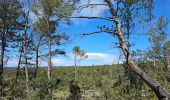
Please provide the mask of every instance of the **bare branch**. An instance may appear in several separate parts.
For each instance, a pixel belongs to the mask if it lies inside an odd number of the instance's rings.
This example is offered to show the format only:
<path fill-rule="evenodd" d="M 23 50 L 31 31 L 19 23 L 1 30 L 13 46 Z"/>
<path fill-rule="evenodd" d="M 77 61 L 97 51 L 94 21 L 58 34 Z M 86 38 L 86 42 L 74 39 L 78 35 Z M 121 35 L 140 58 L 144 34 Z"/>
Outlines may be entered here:
<path fill-rule="evenodd" d="M 107 6 L 107 4 L 88 4 L 80 6 L 76 9 L 79 13 L 82 9 L 83 9 L 96 6 Z"/>
<path fill-rule="evenodd" d="M 69 16 L 65 15 L 58 11 L 56 13 L 60 15 L 60 17 L 65 18 L 63 17 L 68 18 L 76 18 L 89 19 L 101 19 L 110 21 L 114 21 L 114 19 L 112 18 L 106 17 L 108 18 L 103 17 L 95 16 L 88 17 L 90 16 Z M 57 21 L 59 21 L 58 19 Z"/>
<path fill-rule="evenodd" d="M 115 32 L 110 30 L 99 30 L 101 31 L 97 31 L 88 33 L 84 33 L 79 36 L 93 35 L 91 34 L 93 34 L 105 32 L 106 33 L 110 33 L 115 34 Z"/>
<path fill-rule="evenodd" d="M 110 21 L 114 21 L 113 18 L 109 18 L 99 17 L 95 16 L 97 17 L 93 16 L 95 17 L 83 16 L 66 16 L 64 17 L 71 18 L 77 18 L 90 19 L 101 19 Z"/>

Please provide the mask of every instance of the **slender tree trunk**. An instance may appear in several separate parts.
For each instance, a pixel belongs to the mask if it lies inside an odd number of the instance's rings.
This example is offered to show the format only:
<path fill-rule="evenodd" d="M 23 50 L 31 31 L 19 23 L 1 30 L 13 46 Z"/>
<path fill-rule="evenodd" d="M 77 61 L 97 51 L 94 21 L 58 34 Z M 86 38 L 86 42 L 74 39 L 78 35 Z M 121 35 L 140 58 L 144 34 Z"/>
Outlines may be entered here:
<path fill-rule="evenodd" d="M 21 61 L 23 50 L 23 45 L 22 45 L 19 58 L 17 69 L 16 74 L 15 81 L 13 83 L 12 87 L 11 98 L 14 98 L 14 92 L 17 82 L 19 74 L 19 72 Z"/>
<path fill-rule="evenodd" d="M 169 57 L 167 52 L 163 57 L 165 58 L 161 61 L 165 64 L 164 65 L 163 69 L 165 72 L 169 71 L 169 67 L 168 69 L 169 65 Z M 167 51 L 168 53 L 168 50 Z"/>
<path fill-rule="evenodd" d="M 26 83 L 26 89 L 27 95 L 29 100 L 31 100 L 31 95 L 29 89 L 29 76 L 28 69 L 27 54 L 27 33 L 28 29 L 29 17 L 29 11 L 30 11 L 29 7 L 30 3 L 29 0 L 27 2 L 28 5 L 24 4 L 24 3 L 23 1 L 23 5 L 25 9 L 24 8 L 25 12 L 25 17 L 24 15 L 25 21 L 24 33 L 23 36 L 24 34 L 23 39 L 23 47 L 24 59 L 24 63 L 25 75 L 26 81 L 25 79 Z"/>
<path fill-rule="evenodd" d="M 26 82 L 28 83 L 29 80 L 28 75 L 28 71 L 27 62 L 26 49 L 26 34 L 25 32 L 24 39 L 24 60 L 25 68 L 25 72 Z"/>
<path fill-rule="evenodd" d="M 130 51 L 130 19 L 128 18 L 126 19 L 127 27 L 126 28 L 127 28 L 127 47 L 128 47 L 128 49 Z M 127 64 L 128 67 L 128 96 L 130 96 L 131 94 L 130 90 L 132 89 L 130 87 L 131 86 L 131 75 L 133 75 L 131 74 L 131 70 L 128 64 Z M 127 8 L 128 10 L 130 9 L 129 7 Z M 128 16 L 127 17 L 129 17 L 130 15 L 128 14 Z M 127 63 L 128 63 L 128 62 Z"/>
<path fill-rule="evenodd" d="M 48 79 L 50 83 L 51 81 L 51 72 L 52 68 L 51 57 L 51 36 L 49 36 L 48 39 Z M 51 99 L 52 97 L 52 88 L 50 88 L 48 89 Z"/>
<path fill-rule="evenodd" d="M 124 54 L 127 59 L 128 64 L 131 69 L 142 79 L 143 79 L 143 80 L 153 91 L 156 95 L 158 99 L 163 100 L 170 99 L 170 94 L 159 84 L 153 79 L 148 76 L 144 71 L 137 66 L 132 58 L 132 56 L 125 41 L 122 31 L 121 23 L 120 23 L 119 19 L 118 19 L 114 9 L 114 7 L 111 1 L 112 0 L 105 0 L 105 1 L 108 5 L 111 13 L 114 20 L 115 25 L 116 23 L 117 33 L 115 33 L 117 36 L 119 40 L 120 46 Z"/>
<path fill-rule="evenodd" d="M 51 70 L 52 66 L 51 61 L 51 37 L 48 37 L 48 80 L 51 81 Z"/>
<path fill-rule="evenodd" d="M 154 71 L 154 79 L 156 80 L 157 71 L 156 70 L 156 66 L 155 57 L 153 61 L 154 65 L 153 63 Z"/>
<path fill-rule="evenodd" d="M 24 46 L 23 48 L 24 52 L 23 50 L 24 54 L 24 65 L 25 71 L 26 85 L 26 90 L 28 94 L 29 100 L 31 99 L 29 89 L 29 82 L 28 84 L 29 80 L 28 70 L 28 66 L 27 63 L 28 65 L 27 58 L 27 53 L 26 55 L 27 52 L 26 51 L 27 47 L 26 42 L 27 44 L 26 40 L 27 42 L 27 28 L 26 27 L 28 26 L 25 26 L 24 39 L 24 44 L 23 42 Z M 27 24 L 26 23 L 26 25 L 27 25 Z"/>
<path fill-rule="evenodd" d="M 4 93 L 3 88 L 3 75 L 4 61 L 5 50 L 6 42 L 5 37 L 5 33 L 4 30 L 2 34 L 1 47 L 1 56 L 0 69 L 0 95 L 2 98 L 4 94 L 3 91 Z"/>
<path fill-rule="evenodd" d="M 154 77 L 156 81 L 157 70 L 156 69 L 156 62 L 155 53 L 154 55 L 153 61 L 154 65 L 153 63 L 154 73 Z M 150 34 L 153 34 L 153 29 L 152 16 L 150 16 L 150 23 L 149 21 L 150 29 Z M 153 39 L 151 35 L 151 42 L 152 40 L 151 45 L 151 49 L 153 46 Z M 150 11 L 150 13 L 151 13 L 151 12 Z"/>
<path fill-rule="evenodd" d="M 74 77 L 74 82 L 78 81 L 77 80 L 77 53 L 75 53 L 75 58 L 74 59 L 75 63 L 74 72 L 75 76 Z"/>
<path fill-rule="evenodd" d="M 36 51 L 36 68 L 34 74 L 34 78 L 36 78 L 39 65 L 39 48 L 37 46 Z"/>
<path fill-rule="evenodd" d="M 74 63 L 75 61 L 75 66 L 77 66 L 77 54 L 75 52 Z"/>
<path fill-rule="evenodd" d="M 15 81 L 16 84 L 18 79 L 19 73 L 19 72 L 21 61 L 23 50 L 23 45 L 21 48 L 19 59 L 17 69 Z"/>

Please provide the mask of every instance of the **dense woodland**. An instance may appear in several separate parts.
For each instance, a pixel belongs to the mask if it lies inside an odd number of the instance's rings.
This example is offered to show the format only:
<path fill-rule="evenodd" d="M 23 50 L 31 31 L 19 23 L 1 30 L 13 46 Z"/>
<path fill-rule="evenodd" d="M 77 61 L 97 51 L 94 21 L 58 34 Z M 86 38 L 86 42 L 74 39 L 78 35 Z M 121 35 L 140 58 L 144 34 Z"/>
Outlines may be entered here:
<path fill-rule="evenodd" d="M 170 43 L 169 34 L 167 31 L 169 23 L 168 22 L 168 16 L 160 15 L 154 15 L 155 1 L 153 0 L 101 0 L 103 3 L 91 3 L 91 0 L 85 5 L 79 5 L 80 0 L 0 0 L 0 99 L 3 100 L 170 100 L 170 66 L 169 62 L 170 54 Z M 112 65 L 107 65 L 79 66 L 82 61 L 89 58 L 88 57 L 86 50 L 82 50 L 81 46 L 76 46 L 71 50 L 73 51 L 75 66 L 55 67 L 52 62 L 53 57 L 60 55 L 65 56 L 68 54 L 65 50 L 70 43 L 74 43 L 74 38 L 70 38 L 70 34 L 65 32 L 60 33 L 59 24 L 72 25 L 72 19 L 84 19 L 89 20 L 98 19 L 98 20 L 111 22 L 111 26 L 95 24 L 97 31 L 95 30 L 89 33 L 81 33 L 75 34 L 75 37 L 81 38 L 100 34 L 108 34 L 114 39 L 113 43 L 114 49 L 118 49 L 120 52 L 118 62 Z M 97 6 L 106 6 L 107 8 L 101 16 L 81 16 L 73 14 L 76 12 L 80 12 L 86 8 L 93 8 Z M 132 49 L 132 47 L 137 46 L 132 41 L 135 34 L 139 37 L 143 35 L 147 36 L 150 46 L 147 50 Z M 18 59 L 17 66 L 8 66 L 8 61 L 13 58 Z M 41 60 L 48 62 L 48 66 L 40 66 L 40 62 Z M 137 29 L 146 29 L 139 35 Z"/>

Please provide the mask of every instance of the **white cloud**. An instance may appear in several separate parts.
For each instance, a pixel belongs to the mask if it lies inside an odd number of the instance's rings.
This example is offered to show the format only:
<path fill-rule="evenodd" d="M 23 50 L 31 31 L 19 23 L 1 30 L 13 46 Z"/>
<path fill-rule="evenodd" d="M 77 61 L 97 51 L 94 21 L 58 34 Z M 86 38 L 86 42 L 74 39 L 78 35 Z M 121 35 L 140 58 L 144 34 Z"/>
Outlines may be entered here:
<path fill-rule="evenodd" d="M 7 66 L 12 67 L 16 67 L 18 63 L 18 59 L 16 58 L 12 58 L 14 59 L 9 59 L 7 63 Z"/>
<path fill-rule="evenodd" d="M 53 56 L 52 61 L 53 66 L 68 66 L 73 65 L 73 60 L 71 59 L 69 59 L 65 57 L 54 57 Z M 40 60 L 40 66 L 48 66 L 48 59 L 43 59 L 45 60 Z"/>
<path fill-rule="evenodd" d="M 73 60 L 65 59 L 57 58 L 53 58 L 52 60 L 52 64 L 55 66 L 66 66 L 73 65 Z"/>
<path fill-rule="evenodd" d="M 88 58 L 82 61 L 81 64 L 82 66 L 86 65 L 84 66 L 95 65 L 111 64 L 115 64 L 118 63 L 118 55 L 110 54 L 110 53 L 94 52 L 87 52 Z M 70 52 L 67 56 L 67 57 L 58 56 L 56 57 L 52 57 L 52 62 L 53 66 L 70 66 L 74 65 L 74 55 L 71 53 Z M 8 62 L 8 66 L 10 67 L 14 66 L 12 67 L 17 67 L 18 61 L 18 59 L 14 58 L 12 60 L 11 58 Z M 47 64 L 48 60 L 46 59 L 42 60 L 40 60 L 39 66 L 48 66 L 48 62 Z M 119 62 L 122 63 L 122 61 Z"/>
<path fill-rule="evenodd" d="M 95 52 L 87 52 L 88 58 L 84 60 L 83 61 L 81 64 L 82 65 L 93 65 L 97 64 L 95 65 L 108 64 L 114 64 L 118 63 L 118 59 L 119 59 L 118 55 L 111 54 L 109 53 Z M 71 61 L 72 60 L 73 62 L 74 57 L 75 56 L 71 53 L 68 54 L 68 55 Z M 119 63 L 122 63 L 122 61 L 119 61 Z"/>
<path fill-rule="evenodd" d="M 53 60 L 52 58 L 52 63 L 55 64 L 63 64 L 65 62 L 63 61 L 65 60 L 61 59 L 54 58 Z"/>
<path fill-rule="evenodd" d="M 88 57 L 88 60 L 99 60 L 97 61 L 108 63 L 106 62 L 116 63 L 117 61 L 117 57 L 115 55 L 104 53 L 100 53 L 94 52 L 96 53 L 87 53 Z"/>

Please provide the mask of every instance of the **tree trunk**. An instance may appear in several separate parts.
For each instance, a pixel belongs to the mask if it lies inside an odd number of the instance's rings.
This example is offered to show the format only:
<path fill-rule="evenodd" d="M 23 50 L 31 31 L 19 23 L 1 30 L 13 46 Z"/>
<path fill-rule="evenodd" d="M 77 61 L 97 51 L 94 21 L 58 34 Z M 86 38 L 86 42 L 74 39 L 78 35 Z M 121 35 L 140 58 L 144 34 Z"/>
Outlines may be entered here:
<path fill-rule="evenodd" d="M 52 69 L 51 62 L 51 37 L 48 37 L 48 80 L 51 81 L 51 67 Z"/>
<path fill-rule="evenodd" d="M 74 61 L 75 61 L 74 74 L 75 74 L 74 78 L 74 82 L 76 82 L 77 76 L 76 78 L 77 74 L 77 55 L 75 51 L 75 56 Z"/>
<path fill-rule="evenodd" d="M 3 91 L 3 75 L 4 61 L 5 50 L 6 44 L 5 37 L 5 33 L 3 30 L 2 37 L 1 44 L 2 42 L 1 47 L 1 56 L 0 69 L 0 95 L 2 98 L 4 94 Z"/>
<path fill-rule="evenodd" d="M 153 79 L 148 76 L 144 71 L 137 66 L 132 58 L 132 56 L 125 41 L 122 31 L 121 23 L 120 22 L 115 13 L 115 11 L 112 3 L 111 0 L 105 0 L 105 1 L 108 5 L 111 13 L 114 20 L 115 25 L 116 23 L 117 33 L 115 33 L 119 40 L 120 46 L 124 54 L 127 59 L 128 64 L 131 69 L 141 78 L 142 78 L 145 83 L 151 88 L 156 95 L 158 99 L 162 100 L 166 100 L 167 98 L 170 99 L 170 94 L 159 84 Z"/>
<path fill-rule="evenodd" d="M 52 66 L 51 59 L 51 36 L 49 36 L 48 39 L 48 79 L 50 83 L 51 81 L 51 70 Z M 51 99 L 52 97 L 52 88 L 50 88 L 48 89 Z"/>
<path fill-rule="evenodd" d="M 28 97 L 29 100 L 31 100 L 31 95 L 29 89 L 29 76 L 28 69 L 27 54 L 27 33 L 28 29 L 29 17 L 29 10 L 30 12 L 29 8 L 28 6 L 28 8 L 28 12 L 26 9 L 25 12 L 25 17 L 24 15 L 25 21 L 24 32 L 23 36 L 24 34 L 23 41 L 23 46 L 24 60 L 25 75 L 26 81 L 26 90 Z M 27 2 L 28 5 L 29 6 L 30 5 L 29 0 Z M 26 5 L 23 5 L 23 6 L 27 8 Z"/>
<path fill-rule="evenodd" d="M 11 98 L 14 98 L 14 92 L 17 82 L 19 74 L 19 72 L 21 61 L 23 50 L 23 45 L 22 45 L 19 58 L 17 69 L 16 74 L 15 80 L 12 85 L 12 87 Z"/>
<path fill-rule="evenodd" d="M 18 63 L 17 70 L 16 74 L 15 83 L 17 83 L 17 79 L 18 79 L 19 72 L 21 61 L 23 51 L 23 47 L 22 45 L 21 50 Z"/>
<path fill-rule="evenodd" d="M 29 86 L 29 82 L 28 84 L 29 80 L 28 69 L 27 63 L 28 65 L 27 58 L 27 53 L 26 55 L 27 51 L 26 53 L 27 45 L 26 46 L 27 41 L 27 21 L 26 23 L 24 35 L 24 42 L 23 40 L 24 44 L 23 42 L 24 46 L 23 48 L 24 52 L 24 65 L 25 71 L 26 85 L 26 90 L 28 94 L 27 94 L 30 100 L 31 96 L 30 98 Z"/>
<path fill-rule="evenodd" d="M 74 63 L 75 61 L 75 66 L 77 66 L 77 55 L 75 51 Z"/>
<path fill-rule="evenodd" d="M 32 77 L 36 78 L 39 65 L 38 62 L 39 64 L 39 48 L 37 46 L 36 51 L 36 66 L 34 74 L 34 76 Z"/>
<path fill-rule="evenodd" d="M 27 62 L 26 49 L 26 36 L 24 36 L 24 63 L 25 67 L 24 65 L 25 69 L 25 74 L 27 84 L 29 80 L 28 75 L 28 71 Z M 25 33 L 25 35 L 26 35 L 26 34 Z"/>

